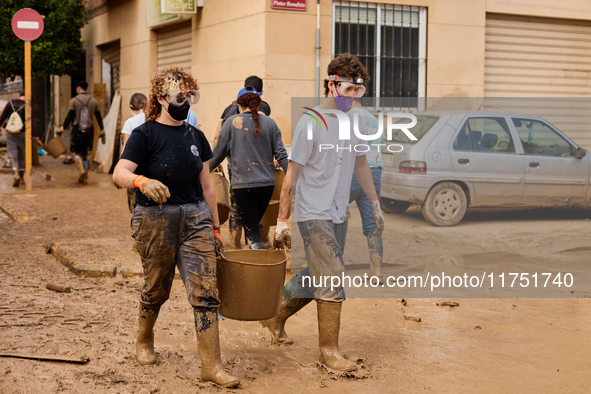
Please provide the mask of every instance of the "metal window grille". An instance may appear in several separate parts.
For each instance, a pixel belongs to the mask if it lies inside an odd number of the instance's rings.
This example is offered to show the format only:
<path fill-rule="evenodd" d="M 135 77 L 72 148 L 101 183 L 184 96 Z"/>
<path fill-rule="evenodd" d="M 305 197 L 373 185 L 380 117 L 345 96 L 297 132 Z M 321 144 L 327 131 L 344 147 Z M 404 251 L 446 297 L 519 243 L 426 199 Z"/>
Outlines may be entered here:
<path fill-rule="evenodd" d="M 416 108 L 417 98 L 424 96 L 426 57 L 426 36 L 425 32 L 426 20 L 426 11 L 425 7 L 346 1 L 334 1 L 333 6 L 333 57 L 346 52 L 356 55 L 368 70 L 371 78 L 368 84 L 366 97 L 387 98 L 406 98 L 407 103 Z M 395 100 L 381 100 L 391 102 Z"/>

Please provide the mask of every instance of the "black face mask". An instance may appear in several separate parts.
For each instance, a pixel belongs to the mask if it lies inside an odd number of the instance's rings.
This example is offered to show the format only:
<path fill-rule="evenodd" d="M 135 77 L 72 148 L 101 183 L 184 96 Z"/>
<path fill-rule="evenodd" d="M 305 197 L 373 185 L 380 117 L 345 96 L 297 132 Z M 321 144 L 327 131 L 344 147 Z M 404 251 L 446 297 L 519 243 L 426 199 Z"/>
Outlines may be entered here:
<path fill-rule="evenodd" d="M 187 118 L 190 107 L 190 102 L 186 101 L 180 106 L 175 106 L 171 104 L 169 104 L 167 112 L 168 112 L 173 119 L 179 121 L 183 121 Z"/>

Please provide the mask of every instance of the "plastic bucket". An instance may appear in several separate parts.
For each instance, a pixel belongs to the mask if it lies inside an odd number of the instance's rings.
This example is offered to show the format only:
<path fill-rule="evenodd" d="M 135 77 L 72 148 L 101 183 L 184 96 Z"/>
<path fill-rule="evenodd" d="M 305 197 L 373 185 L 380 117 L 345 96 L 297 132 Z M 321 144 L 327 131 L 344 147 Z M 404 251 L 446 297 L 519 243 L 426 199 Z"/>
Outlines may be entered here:
<path fill-rule="evenodd" d="M 53 158 L 56 158 L 66 151 L 66 148 L 60 136 L 58 135 L 57 135 L 49 141 L 43 145 L 43 149 L 47 151 Z"/>
<path fill-rule="evenodd" d="M 271 199 L 267 208 L 260 222 L 261 225 L 268 226 L 275 226 L 277 223 L 277 219 L 279 211 L 280 194 L 285 176 L 285 172 L 279 167 L 275 167 L 275 183 L 273 193 Z M 288 219 L 290 215 L 290 211 L 288 211 Z"/>
<path fill-rule="evenodd" d="M 237 320 L 250 321 L 264 320 L 277 316 L 282 299 L 287 257 L 280 250 L 236 250 L 225 252 L 223 256 L 217 259 L 217 272 L 218 286 L 221 303 L 218 312 L 224 317 Z"/>
<path fill-rule="evenodd" d="M 220 173 L 216 172 L 212 172 L 211 175 L 215 190 L 217 203 L 219 221 L 221 226 L 223 224 L 229 219 L 230 207 L 229 184 L 225 177 Z"/>

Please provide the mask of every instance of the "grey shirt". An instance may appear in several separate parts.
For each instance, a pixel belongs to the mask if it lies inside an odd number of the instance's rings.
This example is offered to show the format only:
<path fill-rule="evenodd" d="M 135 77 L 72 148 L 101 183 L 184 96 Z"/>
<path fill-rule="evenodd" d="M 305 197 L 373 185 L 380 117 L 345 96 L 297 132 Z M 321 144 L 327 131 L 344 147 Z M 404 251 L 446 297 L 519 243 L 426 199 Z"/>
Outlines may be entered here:
<path fill-rule="evenodd" d="M 255 124 L 251 112 L 246 112 L 228 118 L 221 130 L 214 151 L 214 157 L 209 161 L 210 171 L 215 168 L 228 156 L 230 166 L 232 174 L 231 183 L 233 189 L 270 186 L 275 184 L 275 174 L 274 157 L 285 171 L 287 170 L 288 156 L 282 141 L 281 132 L 273 119 L 259 113 L 259 125 L 260 133 L 257 139 L 255 135 Z"/>

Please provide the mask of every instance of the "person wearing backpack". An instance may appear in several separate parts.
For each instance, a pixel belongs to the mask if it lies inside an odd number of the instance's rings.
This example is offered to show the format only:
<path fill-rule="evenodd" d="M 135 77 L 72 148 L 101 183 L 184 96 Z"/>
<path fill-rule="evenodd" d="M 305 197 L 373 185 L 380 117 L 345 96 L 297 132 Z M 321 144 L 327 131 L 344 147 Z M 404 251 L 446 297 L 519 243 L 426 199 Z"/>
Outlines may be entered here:
<path fill-rule="evenodd" d="M 98 102 L 87 93 L 88 83 L 85 81 L 81 81 L 76 84 L 76 89 L 77 95 L 69 101 L 69 111 L 64 121 L 63 127 L 56 132 L 61 133 L 72 123 L 71 138 L 70 150 L 75 154 L 74 160 L 79 172 L 78 183 L 86 183 L 88 175 L 88 166 L 87 157 L 93 146 L 94 133 L 93 120 L 93 113 L 96 118 L 100 129 L 100 137 L 103 144 L 107 141 L 100 112 Z"/>
<path fill-rule="evenodd" d="M 8 156 L 11 163 L 13 174 L 13 186 L 17 187 L 22 183 L 25 169 L 25 143 L 26 139 L 25 132 L 25 96 L 22 90 L 19 94 L 19 98 L 11 100 L 7 103 L 0 117 L 0 124 L 7 122 L 5 126 L 6 132 L 6 140 L 8 151 Z"/>

